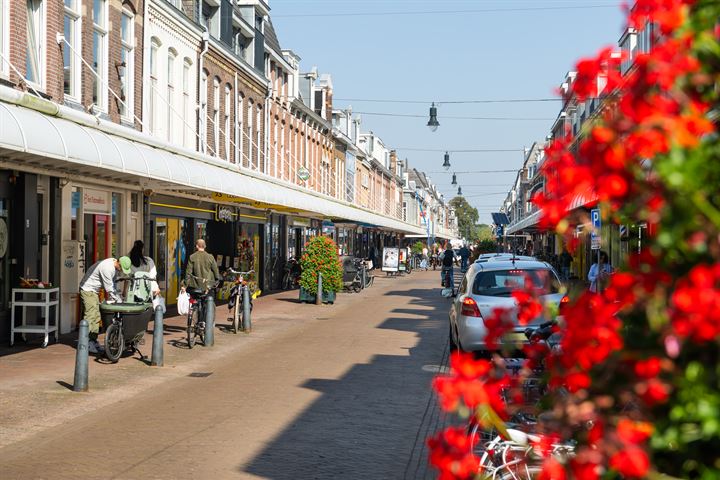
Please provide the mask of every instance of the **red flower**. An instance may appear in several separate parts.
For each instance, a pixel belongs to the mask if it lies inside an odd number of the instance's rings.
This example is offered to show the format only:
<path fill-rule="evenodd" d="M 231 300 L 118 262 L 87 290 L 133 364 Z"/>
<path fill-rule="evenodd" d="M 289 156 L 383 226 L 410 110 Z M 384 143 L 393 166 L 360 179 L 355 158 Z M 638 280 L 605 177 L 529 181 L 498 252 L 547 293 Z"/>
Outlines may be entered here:
<path fill-rule="evenodd" d="M 660 372 L 661 367 L 661 363 L 659 357 L 650 357 L 650 358 L 636 362 L 634 368 L 635 374 L 639 377 L 645 379 L 649 379 L 657 377 Z"/>
<path fill-rule="evenodd" d="M 637 422 L 624 418 L 618 422 L 616 429 L 618 436 L 622 441 L 634 444 L 640 444 L 647 440 L 653 432 L 654 428 L 652 424 L 647 422 Z"/>
<path fill-rule="evenodd" d="M 647 474 L 650 464 L 647 453 L 643 449 L 636 447 L 629 447 L 621 450 L 610 458 L 610 466 L 626 478 L 642 478 Z"/>
<path fill-rule="evenodd" d="M 430 451 L 429 460 L 431 464 L 440 470 L 440 479 L 469 479 L 474 478 L 478 471 L 479 465 L 479 459 L 472 453 L 474 445 L 477 441 L 477 437 L 471 438 L 467 435 L 467 430 L 462 427 L 450 427 L 427 441 Z"/>

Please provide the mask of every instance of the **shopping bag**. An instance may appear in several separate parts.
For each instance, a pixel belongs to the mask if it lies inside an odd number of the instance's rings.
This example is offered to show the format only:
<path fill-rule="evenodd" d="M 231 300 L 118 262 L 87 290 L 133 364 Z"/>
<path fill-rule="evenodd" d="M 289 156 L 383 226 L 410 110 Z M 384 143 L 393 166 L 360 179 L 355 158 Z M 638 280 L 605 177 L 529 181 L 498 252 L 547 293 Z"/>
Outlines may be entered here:
<path fill-rule="evenodd" d="M 177 298 L 177 310 L 179 315 L 187 315 L 189 311 L 190 307 L 190 295 L 186 292 L 181 292 Z"/>
<path fill-rule="evenodd" d="M 165 300 L 162 296 L 158 295 L 157 295 L 152 299 L 153 310 L 157 310 L 158 308 L 162 311 L 163 315 L 166 311 L 166 307 Z"/>

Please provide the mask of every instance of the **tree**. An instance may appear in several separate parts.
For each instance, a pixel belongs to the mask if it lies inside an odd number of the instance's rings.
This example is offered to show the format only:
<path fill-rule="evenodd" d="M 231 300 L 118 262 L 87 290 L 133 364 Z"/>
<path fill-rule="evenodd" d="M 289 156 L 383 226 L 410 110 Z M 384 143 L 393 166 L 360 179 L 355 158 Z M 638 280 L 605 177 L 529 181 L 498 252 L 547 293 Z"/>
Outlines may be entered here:
<path fill-rule="evenodd" d="M 478 233 L 476 227 L 479 216 L 477 209 L 471 206 L 464 197 L 458 196 L 449 201 L 450 206 L 454 208 L 456 217 L 458 221 L 459 230 L 461 235 L 471 242 L 478 238 Z"/>

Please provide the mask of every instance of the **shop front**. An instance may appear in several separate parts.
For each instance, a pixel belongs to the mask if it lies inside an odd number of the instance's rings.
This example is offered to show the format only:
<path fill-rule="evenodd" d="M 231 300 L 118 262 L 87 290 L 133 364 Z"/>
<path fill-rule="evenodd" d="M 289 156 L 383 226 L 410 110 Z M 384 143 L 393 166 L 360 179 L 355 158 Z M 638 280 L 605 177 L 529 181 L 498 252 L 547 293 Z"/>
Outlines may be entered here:
<path fill-rule="evenodd" d="M 60 260 L 61 280 L 61 334 L 75 329 L 80 317 L 79 284 L 86 271 L 96 262 L 112 257 L 127 255 L 135 240 L 142 238 L 143 234 L 141 192 L 116 188 L 88 182 L 69 182 L 62 180 L 62 199 Z"/>

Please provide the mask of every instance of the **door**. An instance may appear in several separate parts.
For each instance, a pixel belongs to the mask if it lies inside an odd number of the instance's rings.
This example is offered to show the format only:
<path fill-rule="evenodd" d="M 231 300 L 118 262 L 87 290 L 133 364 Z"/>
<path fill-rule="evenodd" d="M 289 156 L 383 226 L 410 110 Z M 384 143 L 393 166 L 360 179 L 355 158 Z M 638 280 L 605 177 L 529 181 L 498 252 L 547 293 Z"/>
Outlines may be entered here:
<path fill-rule="evenodd" d="M 167 272 L 168 268 L 167 263 L 168 258 L 167 243 L 167 218 L 156 218 L 154 228 L 154 246 L 153 257 L 156 263 L 157 277 L 157 281 L 160 289 L 165 297 L 167 302 L 171 303 L 174 299 L 166 295 L 167 289 Z"/>
<path fill-rule="evenodd" d="M 86 253 L 87 257 L 86 268 L 98 261 L 110 257 L 110 248 L 111 243 L 110 236 L 110 218 L 108 215 L 86 214 L 84 219 L 86 248 Z"/>

